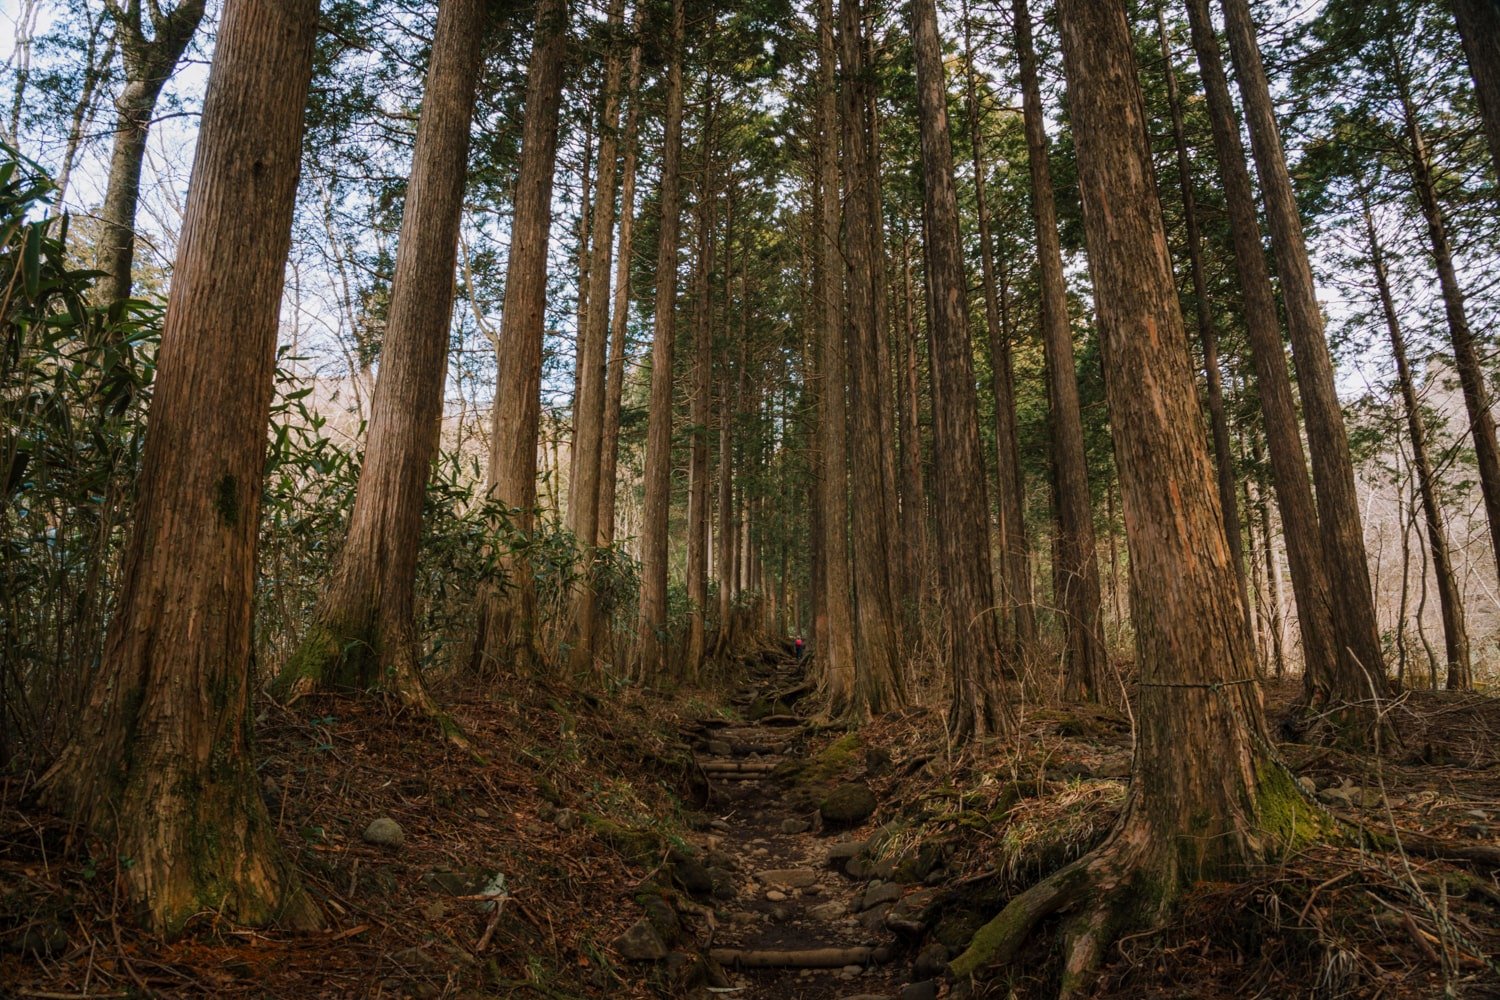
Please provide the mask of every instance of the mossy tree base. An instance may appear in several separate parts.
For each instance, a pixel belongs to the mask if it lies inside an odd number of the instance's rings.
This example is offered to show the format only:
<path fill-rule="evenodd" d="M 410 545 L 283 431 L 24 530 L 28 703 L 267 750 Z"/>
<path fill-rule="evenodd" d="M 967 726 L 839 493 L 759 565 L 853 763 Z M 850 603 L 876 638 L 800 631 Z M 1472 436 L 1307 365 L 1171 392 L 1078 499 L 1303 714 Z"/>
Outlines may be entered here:
<path fill-rule="evenodd" d="M 473 748 L 468 736 L 431 695 L 418 668 L 417 646 L 410 626 L 403 625 L 383 630 L 371 625 L 334 627 L 327 618 L 312 626 L 271 687 L 275 695 L 287 705 L 314 691 L 356 691 L 391 694 L 405 707 L 435 722 L 444 738 L 466 751 Z M 381 640 L 382 630 L 390 636 Z"/>

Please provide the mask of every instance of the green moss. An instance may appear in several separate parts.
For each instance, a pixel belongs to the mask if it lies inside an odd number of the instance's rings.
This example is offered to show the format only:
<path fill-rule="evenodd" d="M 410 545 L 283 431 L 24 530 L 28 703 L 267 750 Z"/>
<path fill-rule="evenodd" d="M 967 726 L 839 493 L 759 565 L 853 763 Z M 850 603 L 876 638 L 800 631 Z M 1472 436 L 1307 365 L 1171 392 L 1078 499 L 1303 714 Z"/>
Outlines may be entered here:
<path fill-rule="evenodd" d="M 801 769 L 798 775 L 799 782 L 806 784 L 820 784 L 830 782 L 840 777 L 855 763 L 857 754 L 864 746 L 858 734 L 851 732 L 840 737 L 817 754 L 813 755 Z"/>
<path fill-rule="evenodd" d="M 583 814 L 582 819 L 587 828 L 605 844 L 632 861 L 645 862 L 655 860 L 664 850 L 664 839 L 655 831 L 627 826 L 611 819 L 593 814 Z"/>
<path fill-rule="evenodd" d="M 1285 854 L 1311 843 L 1326 839 L 1335 832 L 1335 823 L 1328 815 L 1305 799 L 1296 785 L 1293 776 L 1283 767 L 1269 762 L 1259 768 L 1257 791 L 1257 807 L 1259 811 L 1259 827 L 1268 851 L 1274 854 Z"/>

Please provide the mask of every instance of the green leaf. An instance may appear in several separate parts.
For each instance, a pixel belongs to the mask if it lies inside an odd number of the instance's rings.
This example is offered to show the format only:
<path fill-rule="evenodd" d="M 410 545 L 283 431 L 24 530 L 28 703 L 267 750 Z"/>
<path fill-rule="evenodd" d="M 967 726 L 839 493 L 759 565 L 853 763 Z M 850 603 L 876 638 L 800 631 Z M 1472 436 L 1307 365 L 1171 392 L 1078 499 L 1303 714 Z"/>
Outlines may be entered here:
<path fill-rule="evenodd" d="M 42 234 L 45 222 L 36 222 L 29 227 L 23 252 L 23 275 L 26 292 L 29 298 L 34 299 L 38 296 L 40 290 L 41 270 L 40 263 Z"/>

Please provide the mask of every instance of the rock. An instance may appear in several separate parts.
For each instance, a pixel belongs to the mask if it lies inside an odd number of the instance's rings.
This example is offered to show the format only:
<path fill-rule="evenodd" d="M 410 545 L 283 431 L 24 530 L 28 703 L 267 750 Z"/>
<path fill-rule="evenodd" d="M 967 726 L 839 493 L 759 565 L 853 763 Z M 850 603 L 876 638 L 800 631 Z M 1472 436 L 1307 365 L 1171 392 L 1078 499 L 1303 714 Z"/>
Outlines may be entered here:
<path fill-rule="evenodd" d="M 773 884 L 788 887 L 799 888 L 811 885 L 816 881 L 816 873 L 807 869 L 779 869 L 762 871 L 757 874 L 757 878 L 764 883 Z"/>
<path fill-rule="evenodd" d="M 866 772 L 874 778 L 885 774 L 890 770 L 892 763 L 892 757 L 889 751 L 878 747 L 866 750 Z"/>
<path fill-rule="evenodd" d="M 933 937 L 951 949 L 958 951 L 967 947 L 975 934 L 985 923 L 984 919 L 972 911 L 958 910 L 945 914 L 934 929 Z"/>
<path fill-rule="evenodd" d="M 840 841 L 829 846 L 826 861 L 829 866 L 836 868 L 842 867 L 851 859 L 857 856 L 865 850 L 866 845 L 865 841 Z"/>
<path fill-rule="evenodd" d="M 733 755 L 733 748 L 731 744 L 725 741 L 717 740 L 709 740 L 704 747 L 710 755 L 727 757 Z"/>
<path fill-rule="evenodd" d="M 382 816 L 375 819 L 368 825 L 362 836 L 364 841 L 379 846 L 394 848 L 400 848 L 404 843 L 404 832 L 397 822 L 389 817 Z"/>
<path fill-rule="evenodd" d="M 1354 801 L 1353 790 L 1351 786 L 1331 786 L 1318 792 L 1317 799 L 1327 805 L 1347 807 L 1353 807 Z"/>
<path fill-rule="evenodd" d="M 709 826 L 714 829 L 724 832 L 732 831 L 732 825 L 724 820 L 717 818 L 710 821 Z"/>
<path fill-rule="evenodd" d="M 715 891 L 715 878 L 712 870 L 695 858 L 682 854 L 676 854 L 673 860 L 671 869 L 673 878 L 682 889 L 690 894 L 700 896 L 707 895 Z"/>
<path fill-rule="evenodd" d="M 936 1000 L 938 993 L 938 985 L 936 980 L 930 979 L 919 982 L 909 984 L 903 988 L 899 996 L 899 1000 Z"/>
<path fill-rule="evenodd" d="M 658 961 L 666 957 L 668 951 L 649 918 L 642 917 L 614 941 L 613 948 L 623 957 L 631 961 Z"/>
<path fill-rule="evenodd" d="M 837 786 L 826 795 L 818 807 L 824 822 L 831 825 L 853 826 L 862 823 L 874 813 L 877 807 L 877 801 L 872 789 L 861 783 L 845 783 Z"/>
<path fill-rule="evenodd" d="M 729 919 L 730 923 L 741 925 L 747 925 L 753 923 L 758 919 L 755 913 L 748 911 L 735 911 L 729 915 Z"/>
<path fill-rule="evenodd" d="M 784 922 L 791 918 L 791 910 L 787 907 L 780 905 L 776 905 L 771 908 L 769 912 L 770 918 L 775 922 Z"/>
<path fill-rule="evenodd" d="M 802 888 L 802 894 L 805 896 L 817 896 L 821 894 L 823 890 L 821 886 L 816 883 Z"/>
<path fill-rule="evenodd" d="M 943 846 L 931 840 L 920 845 L 915 854 L 907 858 L 897 866 L 894 873 L 899 880 L 906 883 L 921 882 L 932 872 L 944 863 L 944 851 Z"/>
<path fill-rule="evenodd" d="M 892 908 L 892 904 L 888 902 L 881 902 L 859 914 L 857 919 L 859 924 L 871 935 L 882 934 L 886 929 L 886 918 Z"/>
<path fill-rule="evenodd" d="M 566 832 L 575 828 L 577 824 L 577 814 L 571 809 L 564 808 L 558 810 L 553 819 L 553 823 L 558 829 Z"/>
<path fill-rule="evenodd" d="M 839 919 L 847 914 L 847 906 L 841 901 L 832 901 L 811 907 L 806 911 L 814 919 L 831 922 Z"/>
<path fill-rule="evenodd" d="M 1315 782 L 1310 776 L 1302 775 L 1297 778 L 1297 783 L 1304 793 L 1311 796 L 1317 794 L 1317 787 Z"/>
<path fill-rule="evenodd" d="M 788 899 L 787 894 L 779 890 L 772 889 L 766 892 L 766 899 L 775 902 L 782 902 Z"/>
<path fill-rule="evenodd" d="M 950 953 L 948 948 L 940 942 L 932 942 L 920 951 L 913 965 L 913 975 L 926 979 L 936 978 L 943 973 L 950 958 Z"/>
<path fill-rule="evenodd" d="M 873 885 L 866 890 L 860 900 L 859 909 L 868 910 L 882 903 L 893 903 L 900 899 L 903 891 L 900 885 L 892 883 Z"/>
<path fill-rule="evenodd" d="M 855 964 L 843 966 L 841 972 L 847 975 L 859 975 L 862 971 L 862 966 Z"/>
<path fill-rule="evenodd" d="M 807 820 L 796 818 L 788 818 L 782 822 L 780 829 L 783 834 L 792 835 L 800 834 L 806 832 L 811 829 L 811 823 Z"/>

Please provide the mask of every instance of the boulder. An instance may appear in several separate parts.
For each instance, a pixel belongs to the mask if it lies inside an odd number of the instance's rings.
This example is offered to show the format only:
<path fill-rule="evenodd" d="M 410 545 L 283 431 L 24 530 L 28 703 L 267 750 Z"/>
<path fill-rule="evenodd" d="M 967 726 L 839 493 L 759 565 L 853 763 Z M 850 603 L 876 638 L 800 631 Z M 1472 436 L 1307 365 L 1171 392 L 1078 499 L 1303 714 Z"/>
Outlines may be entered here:
<path fill-rule="evenodd" d="M 865 822 L 877 809 L 877 800 L 872 790 L 866 784 L 850 782 L 838 785 L 829 792 L 819 804 L 820 815 L 827 825 L 852 826 Z"/>
<path fill-rule="evenodd" d="M 372 820 L 363 833 L 363 840 L 374 845 L 392 848 L 400 848 L 404 843 L 404 832 L 398 823 L 390 817 L 382 816 Z"/>

